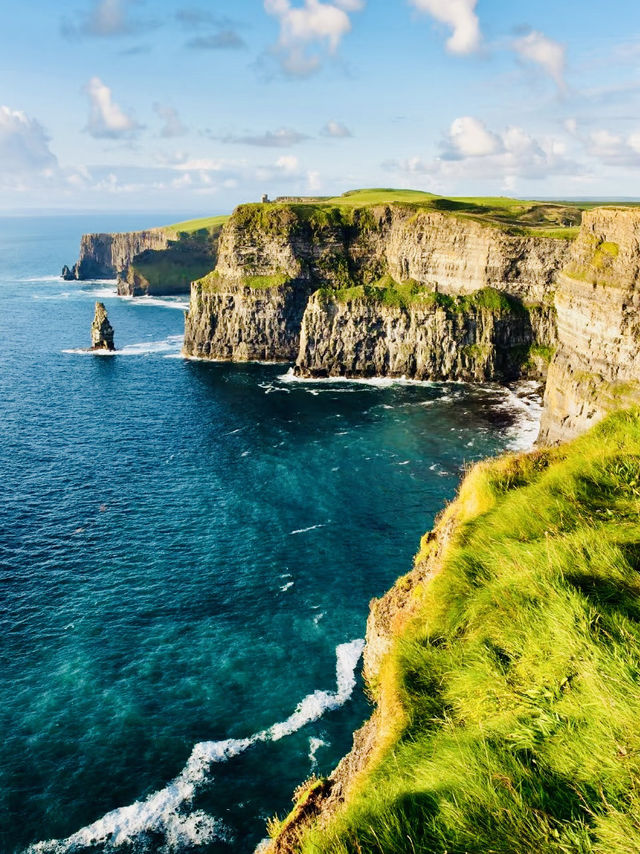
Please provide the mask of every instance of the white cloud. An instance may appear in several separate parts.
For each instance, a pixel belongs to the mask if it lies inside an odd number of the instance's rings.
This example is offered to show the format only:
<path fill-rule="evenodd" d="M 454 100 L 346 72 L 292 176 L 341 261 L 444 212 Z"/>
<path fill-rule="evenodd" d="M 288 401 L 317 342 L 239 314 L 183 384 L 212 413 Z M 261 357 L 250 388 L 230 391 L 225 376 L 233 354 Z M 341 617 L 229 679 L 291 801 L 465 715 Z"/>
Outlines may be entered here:
<path fill-rule="evenodd" d="M 321 0 L 303 0 L 303 6 L 293 6 L 291 0 L 264 0 L 265 12 L 279 19 L 280 31 L 276 51 L 284 71 L 292 75 L 306 75 L 316 70 L 321 63 L 321 50 L 327 50 L 331 56 L 336 53 L 344 36 L 351 31 L 352 26 L 349 14 L 364 9 L 364 0 L 333 0 L 333 2 L 321 2 Z"/>
<path fill-rule="evenodd" d="M 538 65 L 554 80 L 559 89 L 564 89 L 566 85 L 564 78 L 566 59 L 566 46 L 549 38 L 539 31 L 533 31 L 513 42 L 513 47 L 517 54 L 524 60 Z"/>
<path fill-rule="evenodd" d="M 156 103 L 152 106 L 156 113 L 164 122 L 162 129 L 160 131 L 160 135 L 165 138 L 173 138 L 183 136 L 187 133 L 187 129 L 182 122 L 176 109 L 166 105 Z"/>
<path fill-rule="evenodd" d="M 568 117 L 564 122 L 564 127 L 567 132 L 572 136 L 576 136 L 578 133 L 578 120 L 574 117 Z"/>
<path fill-rule="evenodd" d="M 477 118 L 468 116 L 455 119 L 450 128 L 447 147 L 447 159 L 461 159 L 467 157 L 482 157 L 494 154 L 503 148 L 501 141 L 498 135 L 488 130 L 485 124 Z"/>
<path fill-rule="evenodd" d="M 276 160 L 276 168 L 286 174 L 295 174 L 299 173 L 300 167 L 299 159 L 295 156 L 291 155 L 285 155 Z"/>
<path fill-rule="evenodd" d="M 499 181 L 504 189 L 512 189 L 518 179 L 541 180 L 553 175 L 576 176 L 582 174 L 583 166 L 568 156 L 565 143 L 555 138 L 536 139 L 520 126 L 510 126 L 501 131 L 495 132 L 487 128 L 483 122 L 474 117 L 463 117 L 453 122 L 443 145 L 443 153 L 441 157 L 428 160 L 416 157 L 401 161 L 391 161 L 384 164 L 385 168 L 411 175 L 428 175 L 435 179 L 468 181 Z"/>
<path fill-rule="evenodd" d="M 621 167 L 640 167 L 640 132 L 635 132 L 624 137 L 603 129 L 592 131 L 587 140 L 587 150 L 590 155 L 606 165 Z"/>
<path fill-rule="evenodd" d="M 458 54 L 466 54 L 471 53 L 479 47 L 481 40 L 481 34 L 479 20 L 475 12 L 477 0 L 409 0 L 420 11 L 428 13 L 438 21 L 450 27 L 454 31 L 447 41 L 447 47 L 450 52 Z"/>
<path fill-rule="evenodd" d="M 326 123 L 321 132 L 322 135 L 334 138 L 348 138 L 352 136 L 352 134 L 348 127 L 339 122 L 330 120 Z"/>
<path fill-rule="evenodd" d="M 86 130 L 95 138 L 124 138 L 131 137 L 140 127 L 131 116 L 127 115 L 113 99 L 112 90 L 97 77 L 93 77 L 87 85 L 86 91 L 90 101 L 90 114 Z"/>
<path fill-rule="evenodd" d="M 57 168 L 57 161 L 49 147 L 49 138 L 44 129 L 37 120 L 31 119 L 22 111 L 14 110 L 7 106 L 0 106 L 0 171 L 8 173 L 19 173 L 42 172 Z"/>

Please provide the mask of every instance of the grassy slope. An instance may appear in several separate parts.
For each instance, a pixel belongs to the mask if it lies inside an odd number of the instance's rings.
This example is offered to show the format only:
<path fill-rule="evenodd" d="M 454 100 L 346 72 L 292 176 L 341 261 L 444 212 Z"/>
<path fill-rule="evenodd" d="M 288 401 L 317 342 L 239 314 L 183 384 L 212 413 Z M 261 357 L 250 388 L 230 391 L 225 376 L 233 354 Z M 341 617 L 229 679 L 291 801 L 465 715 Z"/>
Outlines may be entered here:
<path fill-rule="evenodd" d="M 618 413 L 569 446 L 480 464 L 471 471 L 446 516 L 457 519 L 456 533 L 444 555 L 441 573 L 413 591 L 414 618 L 400 631 L 374 688 L 389 743 L 367 778 L 359 780 L 346 810 L 325 829 L 308 831 L 300 848 L 307 854 L 418 852 L 500 854 L 638 854 L 640 844 L 640 412 Z M 428 542 L 416 561 L 427 559 Z"/>
<path fill-rule="evenodd" d="M 230 217 L 227 215 L 223 215 L 186 221 L 166 226 L 163 230 L 174 232 L 175 234 L 184 233 L 189 234 L 204 229 L 210 230 L 218 226 L 223 226 Z"/>

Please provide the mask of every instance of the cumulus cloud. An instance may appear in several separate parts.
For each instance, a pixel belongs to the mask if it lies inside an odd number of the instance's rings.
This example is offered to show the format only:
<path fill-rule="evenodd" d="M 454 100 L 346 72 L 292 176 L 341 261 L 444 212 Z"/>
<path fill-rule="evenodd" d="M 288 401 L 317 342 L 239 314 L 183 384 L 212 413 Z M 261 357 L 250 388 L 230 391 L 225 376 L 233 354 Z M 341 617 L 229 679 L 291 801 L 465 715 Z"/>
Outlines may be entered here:
<path fill-rule="evenodd" d="M 621 167 L 640 167 L 640 132 L 635 132 L 625 136 L 612 133 L 604 129 L 599 129 L 590 134 L 587 141 L 587 150 L 590 155 L 606 165 Z"/>
<path fill-rule="evenodd" d="M 326 51 L 331 55 L 335 55 L 344 36 L 349 33 L 352 27 L 350 14 L 364 8 L 364 0 L 334 0 L 330 3 L 319 0 L 303 0 L 303 6 L 293 6 L 291 0 L 264 0 L 265 11 L 278 19 L 280 26 L 279 40 L 274 50 L 286 74 L 302 76 L 307 75 L 318 69 L 322 60 L 322 52 Z"/>
<path fill-rule="evenodd" d="M 222 141 L 228 143 L 249 145 L 252 146 L 272 148 L 287 148 L 309 139 L 307 135 L 290 128 L 281 128 L 275 131 L 269 131 L 261 135 L 230 136 L 224 137 Z"/>
<path fill-rule="evenodd" d="M 447 159 L 455 160 L 470 157 L 484 157 L 503 150 L 503 143 L 499 136 L 487 129 L 486 125 L 478 119 L 470 116 L 456 118 L 450 128 L 444 155 Z"/>
<path fill-rule="evenodd" d="M 449 51 L 458 54 L 470 54 L 479 47 L 481 40 L 481 34 L 479 20 L 475 11 L 477 4 L 477 0 L 409 0 L 420 11 L 425 12 L 440 22 L 451 28 L 453 32 L 446 44 Z"/>
<path fill-rule="evenodd" d="M 566 47 L 562 44 L 549 38 L 539 31 L 532 31 L 513 42 L 513 47 L 516 52 L 523 60 L 537 65 L 554 80 L 559 89 L 564 89 L 566 85 L 564 79 L 566 60 Z"/>
<path fill-rule="evenodd" d="M 352 134 L 348 127 L 339 122 L 331 120 L 327 122 L 321 130 L 321 135 L 334 138 L 347 138 L 352 137 Z"/>
<path fill-rule="evenodd" d="M 176 109 L 170 106 L 158 103 L 154 103 L 153 108 L 156 114 L 163 120 L 164 124 L 160 131 L 160 136 L 167 138 L 173 138 L 183 136 L 187 133 L 187 129 L 182 122 Z"/>
<path fill-rule="evenodd" d="M 19 173 L 40 172 L 57 168 L 57 161 L 49 147 L 49 138 L 41 124 L 36 119 L 31 119 L 22 111 L 14 110 L 7 106 L 0 106 L 0 170 L 9 173 Z"/>
<path fill-rule="evenodd" d="M 92 77 L 85 90 L 90 102 L 90 113 L 86 129 L 91 135 L 97 138 L 108 138 L 115 139 L 132 137 L 140 128 L 136 121 L 130 116 L 114 101 L 111 89 L 98 77 Z"/>
<path fill-rule="evenodd" d="M 389 161 L 383 165 L 389 170 L 414 175 L 429 175 L 436 179 L 457 180 L 500 180 L 505 188 L 511 189 L 517 179 L 538 180 L 554 175 L 576 176 L 582 173 L 583 167 L 568 156 L 566 146 L 561 140 L 553 138 L 536 139 L 520 126 L 510 126 L 501 131 L 492 131 L 479 119 L 472 117 L 462 117 L 453 122 L 443 143 L 442 156 L 431 160 L 416 157 L 401 161 Z"/>

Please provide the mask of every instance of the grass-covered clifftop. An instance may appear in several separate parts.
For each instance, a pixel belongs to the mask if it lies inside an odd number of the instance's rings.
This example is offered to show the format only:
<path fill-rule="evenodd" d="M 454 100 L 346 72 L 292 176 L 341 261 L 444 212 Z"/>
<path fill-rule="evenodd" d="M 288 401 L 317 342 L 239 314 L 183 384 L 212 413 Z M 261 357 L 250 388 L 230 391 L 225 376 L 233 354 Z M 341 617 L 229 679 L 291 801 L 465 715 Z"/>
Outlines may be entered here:
<path fill-rule="evenodd" d="M 636 854 L 640 845 L 640 411 L 619 412 L 570 445 L 482 463 L 470 471 L 455 502 L 446 511 L 435 534 L 425 538 L 413 572 L 373 608 L 372 621 L 386 623 L 388 649 L 369 674 L 370 690 L 377 704 L 373 740 L 366 757 L 351 757 L 351 767 L 361 767 L 346 783 L 346 804 L 328 809 L 309 825 L 299 819 L 321 807 L 332 782 L 315 781 L 300 791 L 300 801 L 289 822 L 274 823 L 278 851 L 300 851 L 306 854 L 384 854 L 414 852 L 449 854 Z"/>
<path fill-rule="evenodd" d="M 338 197 L 308 197 L 304 198 L 286 197 L 267 206 L 280 207 L 287 205 L 303 206 L 325 212 L 332 208 L 340 211 L 346 219 L 353 210 L 383 205 L 398 204 L 414 207 L 416 211 L 435 211 L 500 229 L 507 233 L 519 236 L 533 236 L 572 239 L 578 235 L 582 211 L 590 205 L 578 203 L 521 200 L 504 197 L 476 197 L 450 198 L 419 191 L 376 188 L 350 191 Z"/>

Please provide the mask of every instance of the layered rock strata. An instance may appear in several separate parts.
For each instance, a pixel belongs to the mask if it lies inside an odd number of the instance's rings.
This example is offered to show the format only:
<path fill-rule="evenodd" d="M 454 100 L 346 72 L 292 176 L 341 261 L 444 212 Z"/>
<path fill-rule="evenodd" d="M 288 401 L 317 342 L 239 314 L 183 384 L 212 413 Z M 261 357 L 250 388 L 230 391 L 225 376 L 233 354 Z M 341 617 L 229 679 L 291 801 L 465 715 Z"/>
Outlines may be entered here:
<path fill-rule="evenodd" d="M 549 371 L 540 437 L 540 443 L 554 444 L 573 438 L 614 410 L 640 401 L 640 211 L 635 209 L 600 208 L 585 214 L 580 234 L 573 247 L 568 264 L 559 276 L 556 301 L 559 346 Z"/>
<path fill-rule="evenodd" d="M 118 294 L 125 296 L 139 296 L 189 294 L 191 282 L 202 277 L 216 266 L 217 250 L 221 227 L 215 226 L 190 232 L 176 232 L 171 229 L 153 229 L 146 231 L 118 234 L 88 234 L 82 236 L 79 259 L 72 268 L 65 266 L 62 271 L 62 277 L 67 280 L 80 280 L 105 278 L 118 280 Z"/>
<path fill-rule="evenodd" d="M 79 259 L 71 268 L 64 266 L 61 277 L 68 280 L 80 280 L 105 278 L 110 279 L 115 278 L 130 264 L 134 257 L 146 250 L 164 250 L 168 244 L 168 237 L 162 229 L 152 229 L 147 231 L 108 234 L 104 233 L 84 234 L 81 239 Z"/>
<path fill-rule="evenodd" d="M 194 284 L 186 326 L 184 354 L 215 359 L 297 360 L 302 375 L 405 375 L 434 378 L 487 378 L 513 374 L 508 353 L 537 343 L 536 326 L 553 326 L 550 298 L 555 277 L 568 255 L 567 241 L 510 235 L 501 230 L 441 213 L 394 204 L 352 211 L 301 205 L 243 206 L 235 211 L 222 233 L 216 273 Z M 523 311 L 503 312 L 491 320 L 486 312 L 471 312 L 467 318 L 449 316 L 429 301 L 432 294 L 459 297 L 489 288 L 504 293 L 532 309 L 534 319 L 525 320 Z M 379 305 L 398 283 L 410 283 L 417 300 L 388 310 Z M 494 357 L 487 351 L 495 344 L 506 351 Z M 321 344 L 327 361 L 312 351 Z M 360 288 L 356 299 L 351 298 L 350 289 Z"/>
<path fill-rule="evenodd" d="M 299 352 L 294 372 L 301 377 L 366 377 L 370 376 L 403 377 L 420 380 L 507 381 L 516 379 L 534 367 L 530 355 L 532 346 L 552 347 L 556 341 L 552 311 L 531 313 L 519 301 L 499 296 L 494 290 L 478 291 L 476 298 L 446 299 L 430 294 L 407 306 L 389 306 L 361 298 L 341 301 L 321 293 L 313 295 L 307 306 L 302 323 Z"/>

